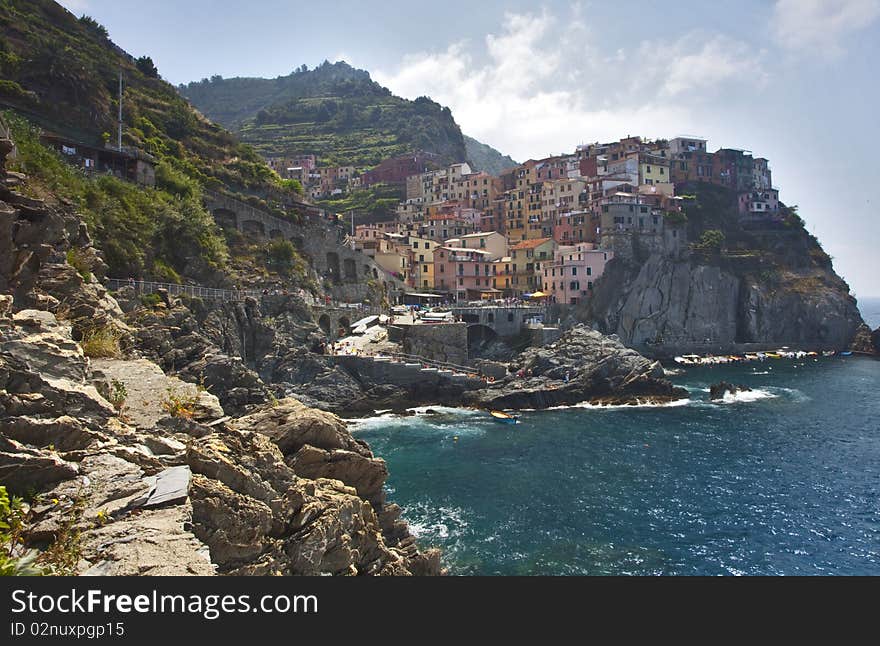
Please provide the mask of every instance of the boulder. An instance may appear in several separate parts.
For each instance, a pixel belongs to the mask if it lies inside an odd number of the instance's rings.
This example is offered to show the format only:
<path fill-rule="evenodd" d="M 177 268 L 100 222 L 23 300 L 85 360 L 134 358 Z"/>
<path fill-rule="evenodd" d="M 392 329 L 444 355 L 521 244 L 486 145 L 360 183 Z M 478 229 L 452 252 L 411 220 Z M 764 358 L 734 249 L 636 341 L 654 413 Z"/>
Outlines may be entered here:
<path fill-rule="evenodd" d="M 566 405 L 612 397 L 628 403 L 643 401 L 665 402 L 686 397 L 688 392 L 674 386 L 668 381 L 660 363 L 649 360 L 621 343 L 583 325 L 577 325 L 568 331 L 557 341 L 545 347 L 528 349 L 509 365 L 510 374 L 485 389 L 466 393 L 466 401 L 476 406 L 494 408 L 545 408 L 557 405 Z"/>
<path fill-rule="evenodd" d="M 380 505 L 384 499 L 382 489 L 388 474 L 384 460 L 368 457 L 355 452 L 341 449 L 325 450 L 308 445 L 304 445 L 288 459 L 288 463 L 297 475 L 311 479 L 326 478 L 338 480 L 354 488 L 360 497 Z"/>
<path fill-rule="evenodd" d="M 723 381 L 710 385 L 710 400 L 718 400 L 723 399 L 728 392 L 732 395 L 738 392 L 748 392 L 753 390 L 747 386 L 734 384 L 724 381 Z"/>
<path fill-rule="evenodd" d="M 371 458 L 372 454 L 366 445 L 351 436 L 345 423 L 336 415 L 305 406 L 295 398 L 284 398 L 272 406 L 265 407 L 249 415 L 240 418 L 233 423 L 236 428 L 250 430 L 263 434 L 272 440 L 285 456 L 295 453 L 305 445 L 327 450 L 343 449 Z"/>

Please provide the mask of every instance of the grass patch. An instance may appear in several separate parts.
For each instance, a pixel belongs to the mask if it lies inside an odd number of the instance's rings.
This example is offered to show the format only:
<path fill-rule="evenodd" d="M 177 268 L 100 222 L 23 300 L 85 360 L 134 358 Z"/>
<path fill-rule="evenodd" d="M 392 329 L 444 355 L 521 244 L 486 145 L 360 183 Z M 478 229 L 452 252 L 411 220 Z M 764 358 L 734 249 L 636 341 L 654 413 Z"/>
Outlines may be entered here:
<path fill-rule="evenodd" d="M 67 264 L 73 267 L 87 284 L 91 282 L 92 274 L 87 253 L 83 250 L 79 248 L 72 248 L 67 251 L 66 257 Z"/>
<path fill-rule="evenodd" d="M 116 358 L 120 357 L 122 353 L 120 343 L 121 335 L 120 331 L 110 326 L 98 327 L 86 332 L 80 344 L 85 355 L 91 358 Z"/>

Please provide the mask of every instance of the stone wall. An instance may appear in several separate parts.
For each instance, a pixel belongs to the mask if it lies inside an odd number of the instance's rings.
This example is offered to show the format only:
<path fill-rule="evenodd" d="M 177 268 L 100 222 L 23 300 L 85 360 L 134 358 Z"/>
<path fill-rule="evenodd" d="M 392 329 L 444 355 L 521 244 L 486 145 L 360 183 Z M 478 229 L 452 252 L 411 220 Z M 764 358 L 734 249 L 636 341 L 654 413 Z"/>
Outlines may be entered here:
<path fill-rule="evenodd" d="M 439 324 L 395 325 L 400 331 L 400 341 L 404 353 L 423 357 L 430 360 L 446 362 L 461 365 L 468 365 L 468 352 L 467 323 L 443 323 Z"/>

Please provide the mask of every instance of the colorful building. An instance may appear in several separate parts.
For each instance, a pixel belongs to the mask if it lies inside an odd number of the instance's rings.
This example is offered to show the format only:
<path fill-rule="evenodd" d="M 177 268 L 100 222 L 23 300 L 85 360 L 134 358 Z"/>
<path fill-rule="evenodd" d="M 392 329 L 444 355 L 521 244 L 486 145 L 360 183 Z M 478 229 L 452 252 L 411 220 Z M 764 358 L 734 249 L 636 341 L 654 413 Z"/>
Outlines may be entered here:
<path fill-rule="evenodd" d="M 553 262 L 544 264 L 542 291 L 550 296 L 552 302 L 573 305 L 579 304 L 589 297 L 594 285 L 594 281 L 603 274 L 606 264 L 614 256 L 611 251 L 596 249 L 589 243 L 580 243 L 576 245 L 561 246 L 556 250 Z"/>

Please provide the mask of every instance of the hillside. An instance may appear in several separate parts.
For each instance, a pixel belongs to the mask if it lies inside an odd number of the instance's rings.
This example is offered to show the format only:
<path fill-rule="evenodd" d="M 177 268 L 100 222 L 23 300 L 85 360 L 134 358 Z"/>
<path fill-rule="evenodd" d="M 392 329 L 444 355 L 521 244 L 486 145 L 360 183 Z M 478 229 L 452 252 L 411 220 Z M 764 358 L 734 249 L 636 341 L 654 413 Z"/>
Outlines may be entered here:
<path fill-rule="evenodd" d="M 170 84 L 162 80 L 149 57 L 134 59 L 113 43 L 103 27 L 88 17 L 79 18 L 50 0 L 15 0 L 0 4 L 0 108 L 6 108 L 6 121 L 19 147 L 14 169 L 31 175 L 30 190 L 36 195 L 68 202 L 80 213 L 112 276 L 147 277 L 176 283 L 186 276 L 207 284 L 228 284 L 230 268 L 226 239 L 202 205 L 202 189 L 233 193 L 281 216 L 281 206 L 302 189 L 295 183 L 281 180 L 250 146 L 240 143 L 233 134 L 194 111 Z M 124 81 L 123 116 L 123 145 L 148 153 L 156 160 L 156 189 L 145 190 L 109 175 L 86 175 L 63 162 L 58 154 L 42 145 L 39 137 L 47 131 L 77 143 L 100 147 L 116 137 L 118 76 L 121 69 Z"/>
<path fill-rule="evenodd" d="M 315 153 L 323 164 L 370 167 L 389 157 L 419 150 L 436 153 L 446 162 L 463 161 L 467 155 L 462 134 L 449 109 L 423 96 L 411 101 L 396 96 L 372 80 L 367 72 L 355 69 L 343 62 L 325 63 L 309 71 L 304 65 L 289 75 L 272 79 L 214 77 L 179 87 L 180 92 L 208 117 L 240 133 L 242 139 L 267 157 Z"/>
<path fill-rule="evenodd" d="M 464 137 L 467 157 L 473 170 L 483 171 L 493 175 L 500 175 L 502 171 L 509 169 L 516 166 L 517 162 L 510 157 L 501 153 L 497 150 L 466 135 Z"/>

